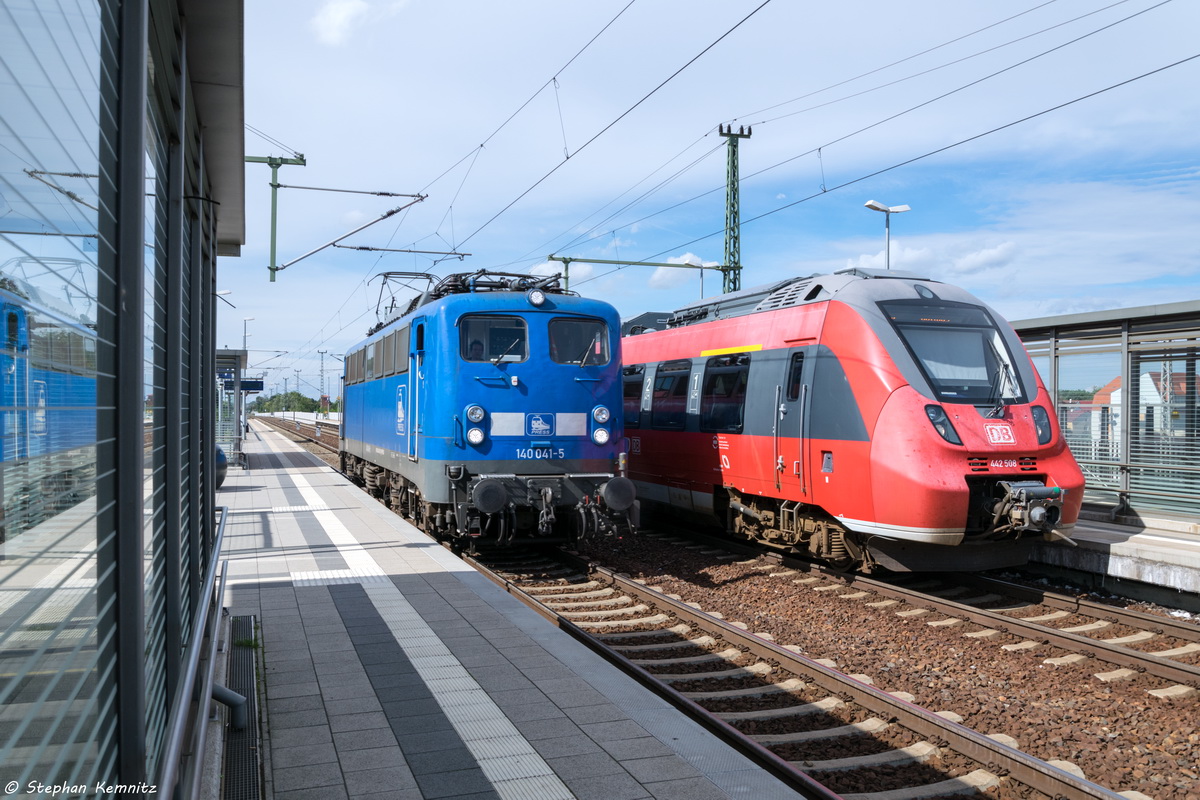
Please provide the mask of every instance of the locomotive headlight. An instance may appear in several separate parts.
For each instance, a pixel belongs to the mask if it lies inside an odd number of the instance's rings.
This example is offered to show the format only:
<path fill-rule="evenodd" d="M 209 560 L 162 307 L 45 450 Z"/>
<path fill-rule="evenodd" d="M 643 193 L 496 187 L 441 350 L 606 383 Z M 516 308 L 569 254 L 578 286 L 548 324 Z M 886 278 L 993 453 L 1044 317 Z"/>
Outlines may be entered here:
<path fill-rule="evenodd" d="M 611 415 L 609 410 L 606 407 L 598 406 L 593 409 L 592 416 L 596 423 L 603 424 L 607 423 Z"/>
<path fill-rule="evenodd" d="M 1049 443 L 1052 437 L 1052 429 L 1047 410 L 1039 405 L 1035 405 L 1031 407 L 1032 418 L 1034 422 L 1037 435 L 1037 440 L 1040 445 L 1045 445 Z"/>
<path fill-rule="evenodd" d="M 962 444 L 961 440 L 944 410 L 940 405 L 927 405 L 925 408 L 927 415 L 935 429 L 943 439 L 950 443 L 958 445 Z"/>
<path fill-rule="evenodd" d="M 592 434 L 593 441 L 597 444 L 602 445 L 606 444 L 609 441 L 610 435 L 609 431 L 605 428 L 597 428 Z"/>
<path fill-rule="evenodd" d="M 527 299 L 530 304 L 536 307 L 542 306 L 546 300 L 546 296 L 543 290 L 535 288 L 536 289 L 530 289 L 526 294 Z"/>
<path fill-rule="evenodd" d="M 469 443 L 473 445 L 479 445 L 484 441 L 485 435 L 483 429 L 475 427 L 468 430 L 466 436 Z"/>
<path fill-rule="evenodd" d="M 482 422 L 485 416 L 485 411 L 480 405 L 471 405 L 466 411 L 466 415 L 469 421 L 475 424 Z"/>

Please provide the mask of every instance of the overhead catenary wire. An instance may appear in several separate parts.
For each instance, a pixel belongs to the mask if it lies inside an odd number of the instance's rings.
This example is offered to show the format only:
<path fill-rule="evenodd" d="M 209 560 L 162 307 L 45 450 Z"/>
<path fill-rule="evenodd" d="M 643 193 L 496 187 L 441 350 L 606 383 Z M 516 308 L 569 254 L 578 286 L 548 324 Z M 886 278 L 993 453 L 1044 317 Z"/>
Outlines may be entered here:
<path fill-rule="evenodd" d="M 821 188 L 825 192 L 824 165 L 821 155 L 824 149 L 847 140 L 991 79 L 1123 23 L 1168 4 L 1174 0 L 1162 0 L 1155 4 L 1069 40 L 924 101 L 916 104 L 857 129 L 763 168 L 754 171 L 741 178 L 742 182 L 766 173 L 810 155 L 818 154 L 822 173 Z M 601 235 L 607 236 L 726 189 L 722 184 L 681 201 L 661 210 L 639 218 Z M 1109 9 L 1129 0 L 1121 0 L 1107 7 Z M 876 88 L 884 88 L 901 81 L 893 81 Z M 839 101 L 831 101 L 813 108 L 826 106 Z M 1030 37 L 1022 37 L 1006 44 L 1011 44 Z M 1070 21 L 1077 21 L 1091 14 L 1086 14 Z M 756 124 L 766 124 L 776 120 L 767 120 Z M 1044 32 L 1060 26 L 1055 25 L 1040 32 Z"/>
<path fill-rule="evenodd" d="M 438 179 L 435 179 L 435 182 L 443 177 L 454 169 L 460 166 L 465 160 L 470 159 L 472 160 L 472 164 L 474 164 L 474 160 L 478 158 L 480 154 L 479 149 L 480 148 L 476 148 L 466 155 L 461 159 L 452 167 L 445 172 L 444 172 L 440 175 Z M 902 162 L 887 169 L 894 169 L 900 167 L 898 166 L 903 166 L 908 163 L 912 163 L 912 161 L 927 157 L 939 151 L 933 151 L 922 156 L 918 156 L 917 158 L 904 162 Z M 864 180 L 869 177 L 872 177 L 869 175 L 867 176 L 862 177 L 864 178 L 855 179 L 855 181 L 851 181 L 840 184 L 838 186 L 832 187 L 831 191 L 832 190 L 834 190 L 842 188 L 860 180 Z M 768 216 L 773 213 L 777 213 L 777 211 L 783 210 L 788 207 L 792 205 L 796 205 L 793 203 L 786 206 L 780 207 L 780 208 L 773 211 L 767 212 L 767 214 L 758 216 L 759 217 L 755 217 L 751 220 L 747 220 L 747 222 L 753 221 L 759 219 L 763 216 Z M 495 217 L 493 217 L 493 219 L 488 221 L 485 225 L 475 231 L 471 234 L 471 236 L 475 236 L 484 227 L 491 222 L 494 221 Z M 680 206 L 689 201 L 685 201 L 673 205 L 669 208 L 663 211 L 667 211 Z M 1043 3 L 1033 8 L 1035 9 L 1030 9 L 1030 11 L 1034 10 L 1037 8 L 1041 8 L 1047 5 L 1049 5 L 1049 3 Z M 710 234 L 708 235 L 699 239 L 693 240 L 693 242 L 698 241 L 708 238 L 716 234 Z M 748 176 L 746 178 L 753 177 L 766 170 L 761 170 L 752 174 Z M 705 195 L 710 194 L 714 191 L 720 191 L 720 187 L 718 187 L 709 192 L 704 193 Z M 967 34 L 962 37 L 957 37 L 957 39 L 951 41 L 957 41 L 962 39 L 965 38 L 971 34 Z M 356 319 L 360 319 L 368 314 L 365 312 L 362 314 L 358 315 Z M 985 28 L 981 28 L 980 30 L 985 30 L 994 26 L 1000 23 L 994 23 L 994 24 Z M 1106 6 L 1106 8 L 1110 8 L 1116 5 L 1120 5 L 1122 3 L 1117 3 L 1109 6 Z M 648 219 L 655 215 L 650 215 L 646 217 L 642 217 L 641 220 Z M 872 70 L 871 72 L 865 73 L 864 74 L 864 75 L 869 74 L 871 74 L 878 71 L 879 70 Z M 834 86 L 841 85 L 849 81 L 844 81 L 842 82 L 837 83 L 839 84 L 834 84 Z M 957 142 L 955 145 L 949 145 L 945 148 L 943 149 L 948 149 L 951 147 L 957 146 Z M 654 190 L 650 190 L 652 191 L 647 193 L 642 196 L 643 198 L 649 194 L 653 193 Z M 620 119 L 619 117 L 616 121 L 615 119 L 613 123 L 609 123 L 611 128 L 611 124 L 615 124 Z M 780 104 L 776 106 L 768 107 L 769 108 L 773 108 L 778 107 L 783 104 Z M 900 63 L 903 61 L 910 60 L 908 59 L 902 59 L 901 62 L 893 62 L 896 63 Z M 462 189 L 462 185 L 460 182 L 459 190 L 461 191 Z M 493 133 L 493 135 L 500 130 L 500 128 L 496 128 L 498 129 Z M 546 85 L 550 85 L 551 81 L 548 80 Z M 663 184 L 659 184 L 661 185 L 655 187 L 655 191 L 656 190 Z M 987 135 L 987 132 L 983 133 L 985 134 L 980 134 L 980 136 Z M 647 98 L 643 98 L 639 103 L 644 101 Z M 1010 17 L 1005 20 L 1006 22 L 1007 20 L 1008 19 L 1012 19 L 1015 17 Z M 969 140 L 963 140 L 963 144 L 967 141 L 971 141 Z M 872 175 L 879 174 L 877 171 L 876 173 L 872 173 Z M 591 230 L 595 230 L 596 229 L 595 225 Z M 883 123 L 881 121 L 880 123 L 876 123 L 876 125 L 881 124 Z M 1001 128 L 995 130 L 999 130 L 1003 129 L 1003 125 Z M 805 198 L 805 200 L 810 199 L 814 199 L 810 197 L 811 198 Z M 662 251 L 664 253 L 669 252 L 671 251 Z M 1127 2 L 1127 0 L 1122 0 L 1122 2 Z M 578 149 L 574 152 L 578 153 L 579 151 Z M 681 245 L 680 247 L 685 246 L 687 245 L 685 243 L 685 245 Z M 1025 14 L 1030 12 L 1021 12 Z M 392 238 L 396 237 L 394 233 Z M 593 42 L 594 40 L 597 37 L 593 37 Z M 599 234 L 598 235 L 602 236 L 605 234 Z M 580 53 L 584 52 L 580 49 Z M 617 214 L 621 213 L 622 212 L 618 211 Z M 616 230 L 620 230 L 623 228 L 619 228 Z M 612 233 L 616 233 L 614 232 L 610 232 L 610 236 Z M 442 238 L 439 234 L 438 238 Z M 464 239 L 463 242 L 467 241 L 468 240 Z M 692 242 L 688 242 L 687 244 L 691 244 Z M 521 199 L 518 196 L 517 200 Z M 663 212 L 655 212 L 658 213 L 665 213 Z M 345 328 L 345 326 L 343 326 L 343 331 Z M 627 9 L 629 6 L 624 7 Z M 796 201 L 799 202 L 803 202 L 803 200 L 801 201 Z M 542 87 L 543 91 L 545 87 Z M 1020 123 L 1020 120 L 1016 121 Z M 787 163 L 785 162 L 781 162 L 781 164 L 783 163 Z M 888 170 L 882 170 L 885 172 Z M 619 198 L 622 195 L 618 195 Z M 576 237 L 577 241 L 579 237 Z M 348 302 L 351 298 L 348 298 Z M 1040 112 L 1043 113 L 1048 113 L 1046 112 Z M 1018 124 L 1016 123 L 1011 123 L 1014 124 Z M 527 190 L 526 194 L 529 191 Z M 425 238 L 429 238 L 427 237 L 422 237 Z M 1017 15 L 1015 16 L 1019 16 L 1021 15 Z M 625 113 L 629 113 L 628 111 Z M 489 135 L 489 139 L 491 138 Z M 582 150 L 581 146 L 580 150 Z M 456 192 L 456 196 L 457 198 L 457 194 Z M 624 226 L 622 227 L 626 227 L 628 226 Z M 352 324 L 354 323 L 350 323 L 348 324 Z M 633 107 L 636 107 L 636 103 L 635 106 Z M 515 112 L 514 115 L 512 116 L 515 116 Z M 603 133 L 603 131 L 600 132 Z M 598 33 L 597 36 L 599 35 Z M 937 48 L 932 48 L 935 49 Z M 925 52 L 927 51 L 922 51 Z M 880 68 L 883 69 L 885 68 Z M 524 107 L 523 105 L 522 108 Z M 520 110 L 519 108 L 518 111 Z M 1052 110 L 1054 109 L 1049 109 Z M 611 200 L 610 203 L 612 202 Z M 449 211 L 448 214 L 450 213 Z M 433 234 L 436 235 L 438 234 Z M 417 240 L 420 241 L 422 240 Z"/>
<path fill-rule="evenodd" d="M 244 122 L 244 127 L 248 130 L 266 141 L 287 152 L 293 157 L 301 157 L 302 154 L 286 145 L 250 124 Z"/>
<path fill-rule="evenodd" d="M 596 133 L 566 158 L 555 166 L 501 209 L 458 244 L 460 246 L 469 241 L 555 173 L 575 155 L 583 151 L 646 101 L 734 32 L 773 0 L 763 0 L 763 2 L 752 10 L 719 37 L 705 47 L 650 91 Z"/>
<path fill-rule="evenodd" d="M 744 226 L 822 196 L 827 193 L 846 188 L 886 173 L 931 157 L 969 143 L 1122 87 L 1200 58 L 1200 53 L 1185 58 L 1042 110 L 894 164 L 871 172 L 741 221 Z M 660 251 L 643 259 L 648 261 L 724 233 L 724 229 L 720 229 Z M 577 282 L 586 283 L 616 272 L 619 268 L 597 276 Z"/>

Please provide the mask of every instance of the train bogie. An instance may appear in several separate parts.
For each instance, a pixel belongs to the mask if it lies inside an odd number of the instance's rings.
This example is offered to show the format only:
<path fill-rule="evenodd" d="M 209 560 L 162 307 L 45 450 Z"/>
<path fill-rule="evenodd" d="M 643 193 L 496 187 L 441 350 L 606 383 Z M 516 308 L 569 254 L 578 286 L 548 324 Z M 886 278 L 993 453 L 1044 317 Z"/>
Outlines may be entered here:
<path fill-rule="evenodd" d="M 853 270 L 793 280 L 695 304 L 676 313 L 667 329 L 625 338 L 626 410 L 632 447 L 631 474 L 643 499 L 707 517 L 736 534 L 795 549 L 842 564 L 915 570 L 989 567 L 1024 562 L 1034 537 L 1062 538 L 1076 520 L 1082 498 L 1082 475 L 1062 440 L 1047 394 L 1014 332 L 993 312 L 961 289 L 899 273 Z"/>

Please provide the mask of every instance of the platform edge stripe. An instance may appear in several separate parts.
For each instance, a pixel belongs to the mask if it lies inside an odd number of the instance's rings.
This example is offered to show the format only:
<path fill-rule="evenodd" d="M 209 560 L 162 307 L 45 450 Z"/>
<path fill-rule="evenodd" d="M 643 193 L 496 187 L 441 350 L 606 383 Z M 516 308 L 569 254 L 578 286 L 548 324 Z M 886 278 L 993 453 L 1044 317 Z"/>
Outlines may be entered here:
<path fill-rule="evenodd" d="M 572 798 L 572 794 L 499 708 L 443 644 L 439 654 L 415 658 L 401 635 L 415 631 L 423 635 L 436 635 L 428 624 L 422 620 L 408 622 L 408 631 L 397 629 L 390 619 L 397 613 L 406 615 L 414 610 L 398 588 L 389 583 L 362 587 L 430 690 L 445 715 L 477 761 L 486 760 L 476 749 L 480 740 L 510 737 L 516 742 L 524 742 L 526 750 L 520 754 L 545 767 L 547 776 L 502 781 L 506 791 L 502 792 L 499 785 L 493 784 L 502 797 L 520 800 L 542 796 Z M 480 695 L 475 702 L 462 706 L 449 705 L 435 683 L 448 677 L 445 670 L 455 668 L 464 670 L 463 681 L 474 685 Z M 432 651 L 440 648 L 426 647 Z"/>
<path fill-rule="evenodd" d="M 493 784 L 493 787 L 503 800 L 576 800 L 576 796 L 555 776 L 547 776 L 509 781 L 501 781 Z"/>
<path fill-rule="evenodd" d="M 362 580 L 384 572 L 378 563 L 330 510 L 313 513 L 335 548 L 351 569 L 345 571 L 347 580 L 354 576 L 400 646 L 469 750 L 477 761 L 485 760 L 476 750 L 481 740 L 505 737 L 524 744 L 525 750 L 518 754 L 530 764 L 543 766 L 546 773 L 532 777 L 500 780 L 492 785 L 503 800 L 573 800 L 574 796 L 545 761 L 440 640 L 392 581 Z M 473 684 L 481 696 L 466 706 L 450 706 L 432 684 L 460 671 L 456 677 Z M 309 505 L 319 500 L 315 490 L 300 474 L 289 474 Z M 414 646 L 406 637 L 412 636 L 430 643 Z M 431 654 L 414 657 L 411 650 L 427 650 Z M 428 637 L 437 640 L 436 646 Z"/>

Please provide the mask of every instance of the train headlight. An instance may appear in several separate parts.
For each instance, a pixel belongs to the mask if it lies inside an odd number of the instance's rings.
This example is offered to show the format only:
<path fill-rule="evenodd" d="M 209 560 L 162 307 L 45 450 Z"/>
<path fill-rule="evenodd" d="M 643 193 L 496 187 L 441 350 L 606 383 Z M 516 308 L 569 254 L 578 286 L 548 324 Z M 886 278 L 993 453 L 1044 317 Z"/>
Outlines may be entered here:
<path fill-rule="evenodd" d="M 597 406 L 593 410 L 592 414 L 594 421 L 600 424 L 604 424 L 608 422 L 611 415 L 609 410 L 605 407 L 601 406 Z"/>
<path fill-rule="evenodd" d="M 469 421 L 475 424 L 482 422 L 485 416 L 485 411 L 480 405 L 471 405 L 466 411 L 466 415 Z"/>
<path fill-rule="evenodd" d="M 1052 435 L 1052 429 L 1048 413 L 1046 409 L 1038 405 L 1031 406 L 1032 417 L 1034 422 L 1039 445 L 1046 445 L 1051 441 Z"/>
<path fill-rule="evenodd" d="M 610 436 L 610 432 L 605 428 L 597 428 L 592 434 L 593 441 L 597 444 L 602 445 L 606 444 L 609 440 Z"/>
<path fill-rule="evenodd" d="M 927 405 L 925 408 L 927 415 L 935 429 L 943 439 L 950 443 L 958 445 L 962 444 L 961 440 L 944 410 L 940 405 Z"/>
<path fill-rule="evenodd" d="M 475 427 L 468 430 L 466 436 L 469 443 L 476 446 L 481 444 L 484 440 L 485 436 L 484 431 L 480 428 Z"/>
<path fill-rule="evenodd" d="M 536 289 L 530 289 L 526 294 L 527 299 L 530 304 L 536 307 L 542 306 L 546 300 L 545 292 L 541 289 L 534 288 Z"/>

